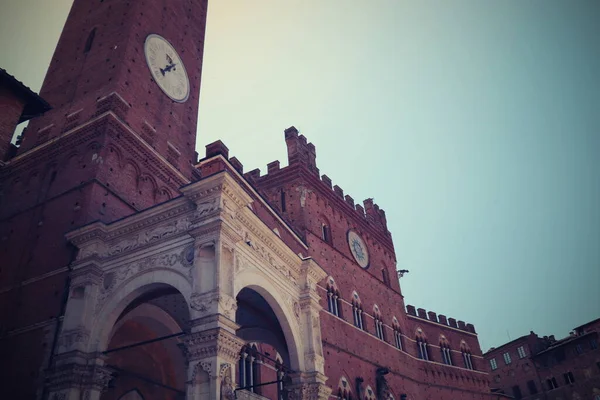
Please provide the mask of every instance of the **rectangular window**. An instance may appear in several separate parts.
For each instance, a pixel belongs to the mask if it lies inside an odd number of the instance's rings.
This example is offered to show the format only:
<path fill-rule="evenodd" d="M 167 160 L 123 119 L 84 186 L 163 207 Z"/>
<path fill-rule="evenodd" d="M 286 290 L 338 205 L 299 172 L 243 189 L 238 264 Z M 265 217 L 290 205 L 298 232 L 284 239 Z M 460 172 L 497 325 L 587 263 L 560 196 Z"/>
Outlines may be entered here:
<path fill-rule="evenodd" d="M 577 344 L 575 348 L 576 352 L 576 354 L 582 354 L 583 352 L 583 346 L 581 344 Z"/>
<path fill-rule="evenodd" d="M 521 346 L 517 348 L 518 354 L 521 359 L 526 357 L 526 354 L 524 346 Z"/>
<path fill-rule="evenodd" d="M 328 225 L 324 224 L 323 223 L 321 227 L 322 231 L 322 240 L 325 242 L 330 243 L 330 234 Z"/>
<path fill-rule="evenodd" d="M 547 378 L 546 382 L 548 389 L 548 390 L 552 390 L 558 388 L 558 385 L 556 379 L 553 377 L 548 379 Z"/>
<path fill-rule="evenodd" d="M 597 349 L 598 347 L 598 343 L 596 339 L 594 338 L 590 340 L 590 345 L 591 349 Z"/>
<path fill-rule="evenodd" d="M 280 192 L 280 196 L 281 208 L 282 212 L 286 212 L 286 206 L 285 191 L 282 189 Z"/>
<path fill-rule="evenodd" d="M 563 374 L 565 382 L 565 384 L 572 384 L 575 382 L 574 377 L 572 373 L 573 372 L 568 372 L 564 374 Z"/>
<path fill-rule="evenodd" d="M 492 370 L 496 370 L 498 367 L 497 368 L 497 363 L 495 358 L 491 358 L 493 359 L 490 359 L 490 365 Z"/>
<path fill-rule="evenodd" d="M 538 391 L 536 386 L 535 381 L 531 380 L 530 379 L 527 383 L 528 389 L 531 395 L 537 394 Z"/>
<path fill-rule="evenodd" d="M 516 399 L 520 399 L 522 398 L 522 394 L 519 386 L 518 385 L 514 385 L 512 389 L 514 398 Z"/>
<path fill-rule="evenodd" d="M 511 364 L 512 361 L 510 356 L 509 352 L 505 352 L 503 355 L 505 363 L 506 365 Z"/>

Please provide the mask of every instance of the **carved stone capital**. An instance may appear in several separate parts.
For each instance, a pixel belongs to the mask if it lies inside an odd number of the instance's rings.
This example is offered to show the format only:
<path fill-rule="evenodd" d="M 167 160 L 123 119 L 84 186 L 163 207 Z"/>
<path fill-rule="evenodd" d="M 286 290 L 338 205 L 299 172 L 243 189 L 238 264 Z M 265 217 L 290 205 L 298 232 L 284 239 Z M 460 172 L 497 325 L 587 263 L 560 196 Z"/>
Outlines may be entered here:
<path fill-rule="evenodd" d="M 74 270 L 70 273 L 72 286 L 77 286 L 81 285 L 85 286 L 90 285 L 98 285 L 102 282 L 103 270 L 101 264 L 96 260 L 86 260 L 88 261 L 79 264 L 75 266 Z"/>
<path fill-rule="evenodd" d="M 217 356 L 235 365 L 238 360 L 240 351 L 245 342 L 234 334 L 222 328 L 215 328 L 199 332 L 191 333 L 181 338 L 181 345 L 185 354 L 189 361 L 201 360 L 211 357 Z"/>
<path fill-rule="evenodd" d="M 307 373 L 300 373 L 292 374 L 291 378 L 293 383 L 287 387 L 289 400 L 327 400 L 332 390 L 325 383 L 327 377 L 319 372 L 311 372 Z"/>
<path fill-rule="evenodd" d="M 46 381 L 50 391 L 58 391 L 72 388 L 89 389 L 93 389 L 103 391 L 108 387 L 108 384 L 112 378 L 112 373 L 108 368 L 97 365 L 84 365 L 72 363 L 58 366 L 48 371 L 46 375 Z"/>

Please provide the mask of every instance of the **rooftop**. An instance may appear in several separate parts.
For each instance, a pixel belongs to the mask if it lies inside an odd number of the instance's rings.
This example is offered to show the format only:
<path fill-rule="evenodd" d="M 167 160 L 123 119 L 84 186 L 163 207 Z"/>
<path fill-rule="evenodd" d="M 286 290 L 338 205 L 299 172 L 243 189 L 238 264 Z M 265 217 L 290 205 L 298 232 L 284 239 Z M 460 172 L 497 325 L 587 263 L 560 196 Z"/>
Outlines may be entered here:
<path fill-rule="evenodd" d="M 21 123 L 37 116 L 51 109 L 51 106 L 42 98 L 28 87 L 18 80 L 4 69 L 0 68 L 0 87 L 6 87 L 12 91 L 18 96 L 24 100 L 25 106 L 18 122 Z"/>

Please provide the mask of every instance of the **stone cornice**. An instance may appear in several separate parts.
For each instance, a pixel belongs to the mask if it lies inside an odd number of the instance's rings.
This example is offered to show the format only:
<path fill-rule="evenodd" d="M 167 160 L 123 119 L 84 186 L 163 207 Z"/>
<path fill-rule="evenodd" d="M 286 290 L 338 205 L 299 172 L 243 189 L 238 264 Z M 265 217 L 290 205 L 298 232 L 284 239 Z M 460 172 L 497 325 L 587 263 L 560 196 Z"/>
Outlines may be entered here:
<path fill-rule="evenodd" d="M 244 190 L 251 194 L 254 199 L 262 204 L 278 221 L 292 236 L 303 249 L 308 249 L 307 245 L 300 237 L 279 215 L 273 208 L 256 190 L 231 164 L 227 159 L 220 154 L 202 160 L 195 166 L 199 168 L 204 164 L 212 162 L 217 158 L 228 165 L 231 169 L 227 172 L 235 175 L 237 179 L 238 184 L 243 186 Z"/>
<path fill-rule="evenodd" d="M 65 238 L 78 247 L 95 239 L 99 239 L 103 242 L 107 242 L 154 225 L 159 223 L 185 214 L 194 210 L 195 206 L 183 198 L 178 198 L 117 221 L 107 225 L 101 222 L 96 222 L 67 233 Z"/>
<path fill-rule="evenodd" d="M 175 190 L 190 181 L 174 167 L 161 155 L 148 144 L 112 111 L 107 111 L 64 133 L 59 136 L 47 141 L 16 156 L 6 163 L 2 170 L 12 175 L 22 168 L 29 168 L 33 164 L 40 165 L 40 160 L 49 159 L 60 156 L 66 148 L 73 148 L 90 141 L 94 138 L 105 133 L 112 137 L 116 137 L 116 135 L 94 129 L 89 129 L 85 132 L 80 132 L 104 120 L 112 127 L 128 133 L 120 137 L 124 139 L 128 153 L 146 166 L 152 174 L 158 176 L 165 182 L 173 182 L 172 188 Z M 147 155 L 154 159 L 147 161 Z"/>

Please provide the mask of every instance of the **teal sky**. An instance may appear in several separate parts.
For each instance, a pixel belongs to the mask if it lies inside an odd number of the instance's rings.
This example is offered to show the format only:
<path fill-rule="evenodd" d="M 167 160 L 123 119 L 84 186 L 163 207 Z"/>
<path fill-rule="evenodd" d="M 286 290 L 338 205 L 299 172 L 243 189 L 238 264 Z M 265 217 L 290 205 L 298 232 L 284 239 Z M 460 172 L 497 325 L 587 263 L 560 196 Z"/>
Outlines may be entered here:
<path fill-rule="evenodd" d="M 599 1 L 517 1 L 283 0 L 211 0 L 209 10 L 198 133 L 198 152 L 203 154 L 203 145 L 221 138 L 248 170 L 258 167 L 265 171 L 267 162 L 278 159 L 287 164 L 282 130 L 293 124 L 316 145 L 318 167 L 357 201 L 371 197 L 386 211 L 397 252 L 398 267 L 411 270 L 400 282 L 408 303 L 476 324 L 484 350 L 528 333 L 566 335 L 571 328 L 600 316 L 600 11 Z M 35 90 L 39 90 L 72 0 L 7 0 L 0 15 L 0 65 Z"/>

